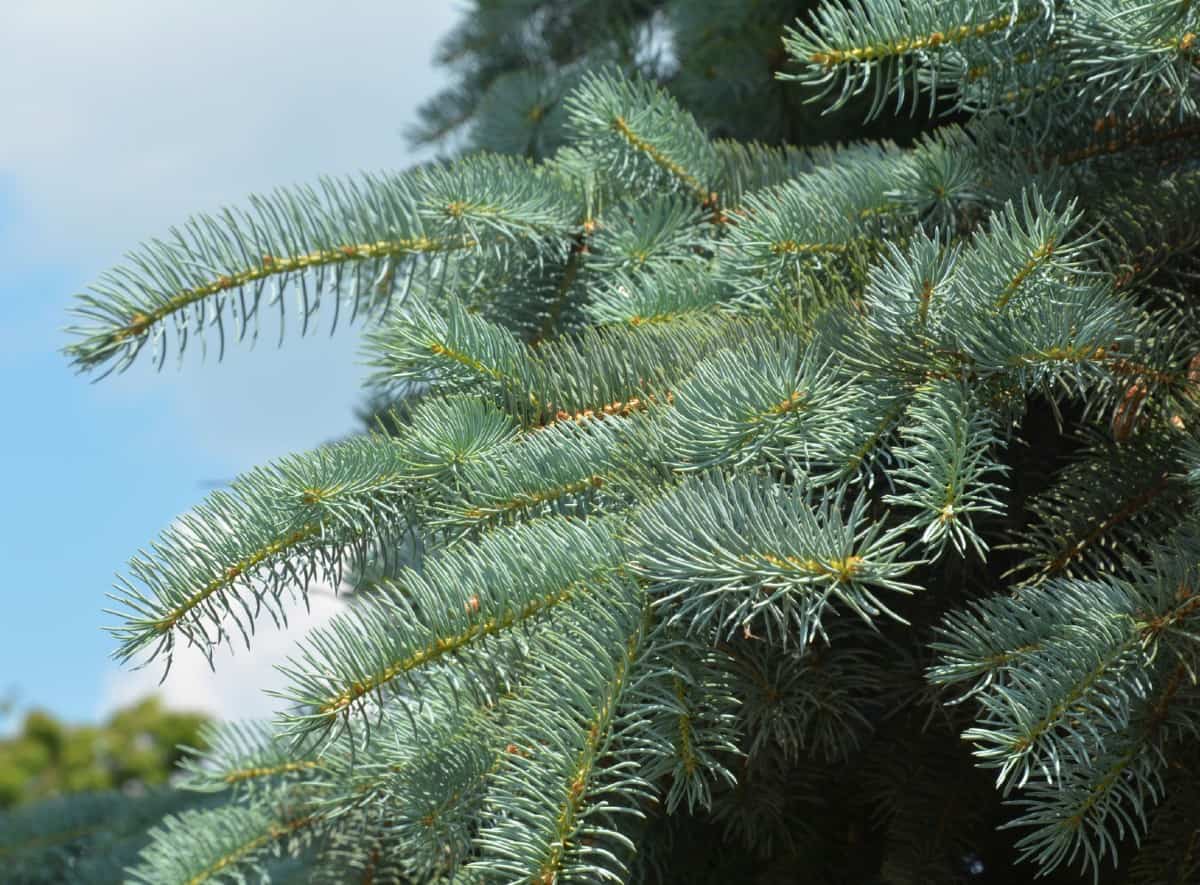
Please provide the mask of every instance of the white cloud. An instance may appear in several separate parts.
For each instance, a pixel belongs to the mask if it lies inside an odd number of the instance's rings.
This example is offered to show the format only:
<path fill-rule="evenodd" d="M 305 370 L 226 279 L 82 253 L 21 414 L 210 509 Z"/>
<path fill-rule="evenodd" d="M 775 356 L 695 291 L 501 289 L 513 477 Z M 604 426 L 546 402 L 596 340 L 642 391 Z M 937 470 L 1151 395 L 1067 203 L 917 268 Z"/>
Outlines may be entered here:
<path fill-rule="evenodd" d="M 59 259 L 86 257 L 102 266 L 139 238 L 157 234 L 189 213 L 240 200 L 247 192 L 312 179 L 319 174 L 407 166 L 411 158 L 399 131 L 443 80 L 430 64 L 435 42 L 461 15 L 454 3 L 306 2 L 223 0 L 199 4 L 180 0 L 40 0 L 36 3 L 6 4 L 0 36 L 0 107 L 4 108 L 4 136 L 0 140 L 0 172 L 12 176 L 17 206 L 23 217 L 16 245 Z"/>
<path fill-rule="evenodd" d="M 248 651 L 243 643 L 234 648 L 222 647 L 214 653 L 213 670 L 198 648 L 178 648 L 167 679 L 159 686 L 163 666 L 157 660 L 140 670 L 130 671 L 111 668 L 105 673 L 95 717 L 103 720 L 115 710 L 155 693 L 172 709 L 203 712 L 223 719 L 261 719 L 282 708 L 282 701 L 266 694 L 266 690 L 280 690 L 286 686 L 286 678 L 274 668 L 296 652 L 296 644 L 309 630 L 326 622 L 342 609 L 343 603 L 326 587 L 317 586 L 310 589 L 310 612 L 298 603 L 288 609 L 288 628 L 278 630 L 267 616 L 261 619 Z"/>

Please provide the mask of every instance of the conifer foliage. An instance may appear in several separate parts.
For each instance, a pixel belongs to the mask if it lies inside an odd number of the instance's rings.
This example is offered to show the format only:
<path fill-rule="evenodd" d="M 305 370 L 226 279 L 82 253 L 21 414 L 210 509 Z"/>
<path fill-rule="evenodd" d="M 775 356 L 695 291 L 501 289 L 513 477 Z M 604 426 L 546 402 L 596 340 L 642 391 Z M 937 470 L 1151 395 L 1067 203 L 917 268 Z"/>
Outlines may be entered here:
<path fill-rule="evenodd" d="M 79 301 L 69 357 L 88 373 L 254 335 L 269 310 L 307 324 L 365 315 L 376 391 L 396 406 L 382 430 L 263 466 L 212 495 L 131 562 L 116 596 L 118 657 L 138 663 L 245 641 L 289 612 L 318 578 L 363 586 L 353 606 L 299 643 L 287 667 L 286 711 L 276 722 L 214 727 L 185 784 L 220 799 L 164 818 L 128 878 L 157 885 L 239 878 L 383 882 L 734 882 L 1196 881 L 1200 633 L 1200 344 L 1196 252 L 1200 239 L 1200 6 L 1184 0 L 823 0 L 819 3 L 480 2 L 445 49 L 462 77 L 426 118 L 428 137 L 466 126 L 469 151 L 449 162 L 269 195 L 143 246 Z M 900 145 L 874 139 L 805 148 L 713 136 L 787 137 L 775 123 L 792 111 L 844 120 L 916 114 L 925 133 Z M 762 130 L 727 96 L 750 93 Z M 764 19 L 775 33 L 759 58 Z"/>

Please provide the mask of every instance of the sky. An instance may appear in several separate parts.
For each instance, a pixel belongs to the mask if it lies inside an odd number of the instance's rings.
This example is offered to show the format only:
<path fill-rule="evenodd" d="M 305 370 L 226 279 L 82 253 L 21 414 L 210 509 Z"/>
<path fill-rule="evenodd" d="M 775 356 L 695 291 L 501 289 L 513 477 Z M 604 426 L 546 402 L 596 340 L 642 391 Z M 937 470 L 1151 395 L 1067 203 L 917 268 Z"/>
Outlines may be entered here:
<path fill-rule="evenodd" d="M 74 373 L 61 353 L 72 298 L 144 238 L 161 235 L 190 214 L 242 203 L 246 194 L 332 175 L 401 168 L 427 157 L 409 150 L 401 133 L 420 103 L 443 86 L 445 75 L 431 64 L 435 45 L 460 16 L 457 2 L 277 0 L 110 0 L 39 0 L 0 8 L 0 377 L 0 456 L 5 501 L 0 506 L 0 697 L 13 701 L 18 714 L 38 706 L 74 722 L 92 721 L 155 689 L 170 705 L 230 717 L 263 716 L 272 707 L 260 689 L 280 682 L 273 669 L 296 639 L 265 624 L 250 651 L 218 656 L 215 674 L 198 654 L 181 652 L 161 688 L 157 666 L 130 673 L 110 660 L 114 642 L 101 628 L 116 619 L 102 613 L 115 573 L 177 515 L 199 501 L 212 485 L 286 452 L 307 449 L 352 430 L 362 377 L 356 329 L 341 326 L 335 335 L 289 336 L 280 350 L 268 328 L 255 351 L 235 350 L 219 363 L 191 347 L 180 367 L 169 360 L 160 374 L 144 364 L 95 384 Z M 310 617 L 298 612 L 291 633 L 328 618 L 339 605 L 327 588 L 317 588 Z"/>

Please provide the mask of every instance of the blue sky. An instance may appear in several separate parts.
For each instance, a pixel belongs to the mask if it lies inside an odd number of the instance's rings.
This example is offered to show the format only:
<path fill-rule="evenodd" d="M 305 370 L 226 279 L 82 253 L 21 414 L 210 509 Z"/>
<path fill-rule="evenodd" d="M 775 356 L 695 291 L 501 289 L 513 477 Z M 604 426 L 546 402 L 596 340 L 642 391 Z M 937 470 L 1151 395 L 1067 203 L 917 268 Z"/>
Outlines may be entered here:
<path fill-rule="evenodd" d="M 78 0 L 44 0 L 5 10 L 0 28 L 0 105 L 6 112 L 0 143 L 0 402 L 5 406 L 0 444 L 5 503 L 0 508 L 0 562 L 4 599 L 0 625 L 0 695 L 13 694 L 21 711 L 38 705 L 75 721 L 92 719 L 155 686 L 158 674 L 121 672 L 111 661 L 104 594 L 127 558 L 218 481 L 285 452 L 310 447 L 352 429 L 360 379 L 356 329 L 287 340 L 280 351 L 268 334 L 254 352 L 236 351 L 220 364 L 190 351 L 179 370 L 170 361 L 160 375 L 143 366 L 96 384 L 74 374 L 60 354 L 71 297 L 143 238 L 159 234 L 191 213 L 239 202 L 247 193 L 335 174 L 406 166 L 417 159 L 399 134 L 420 101 L 436 91 L 444 76 L 430 65 L 433 46 L 459 16 L 456 4 L 444 3 L 185 2 L 128 0 L 99 4 Z M 182 660 L 162 690 L 170 703 L 231 715 L 254 715 L 263 703 L 260 690 L 291 639 L 264 635 L 252 653 L 211 675 L 198 660 Z M 337 605 L 319 598 L 313 619 L 325 618 Z"/>

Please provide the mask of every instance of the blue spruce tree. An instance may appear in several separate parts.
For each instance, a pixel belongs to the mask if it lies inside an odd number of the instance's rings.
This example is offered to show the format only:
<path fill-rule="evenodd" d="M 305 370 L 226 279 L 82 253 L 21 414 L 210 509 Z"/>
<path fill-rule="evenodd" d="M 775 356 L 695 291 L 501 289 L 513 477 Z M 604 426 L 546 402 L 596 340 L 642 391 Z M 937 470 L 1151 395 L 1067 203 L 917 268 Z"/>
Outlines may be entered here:
<path fill-rule="evenodd" d="M 1200 881 L 1200 536 L 1199 113 L 1200 7 L 1186 0 L 821 0 L 478 0 L 441 50 L 456 82 L 427 105 L 417 139 L 447 143 L 456 158 L 418 168 L 276 192 L 148 243 L 79 298 L 69 355 L 80 370 L 100 374 L 170 357 L 198 339 L 223 347 L 296 310 L 302 326 L 360 319 L 374 366 L 378 430 L 259 468 L 210 496 L 130 562 L 118 594 L 117 657 L 135 663 L 245 640 L 288 612 L 317 579 L 359 586 L 354 605 L 296 645 L 278 721 L 217 726 L 186 769 L 192 807 L 169 814 L 121 856 L 130 882 L 283 881 L 494 883 L 631 882 L 887 883 Z M 64 825 L 45 807 L 3 821 L 0 854 L 31 882 L 64 845 L 80 856 L 69 881 L 119 878 L 80 834 L 150 817 L 143 805 L 114 798 L 76 806 Z"/>

